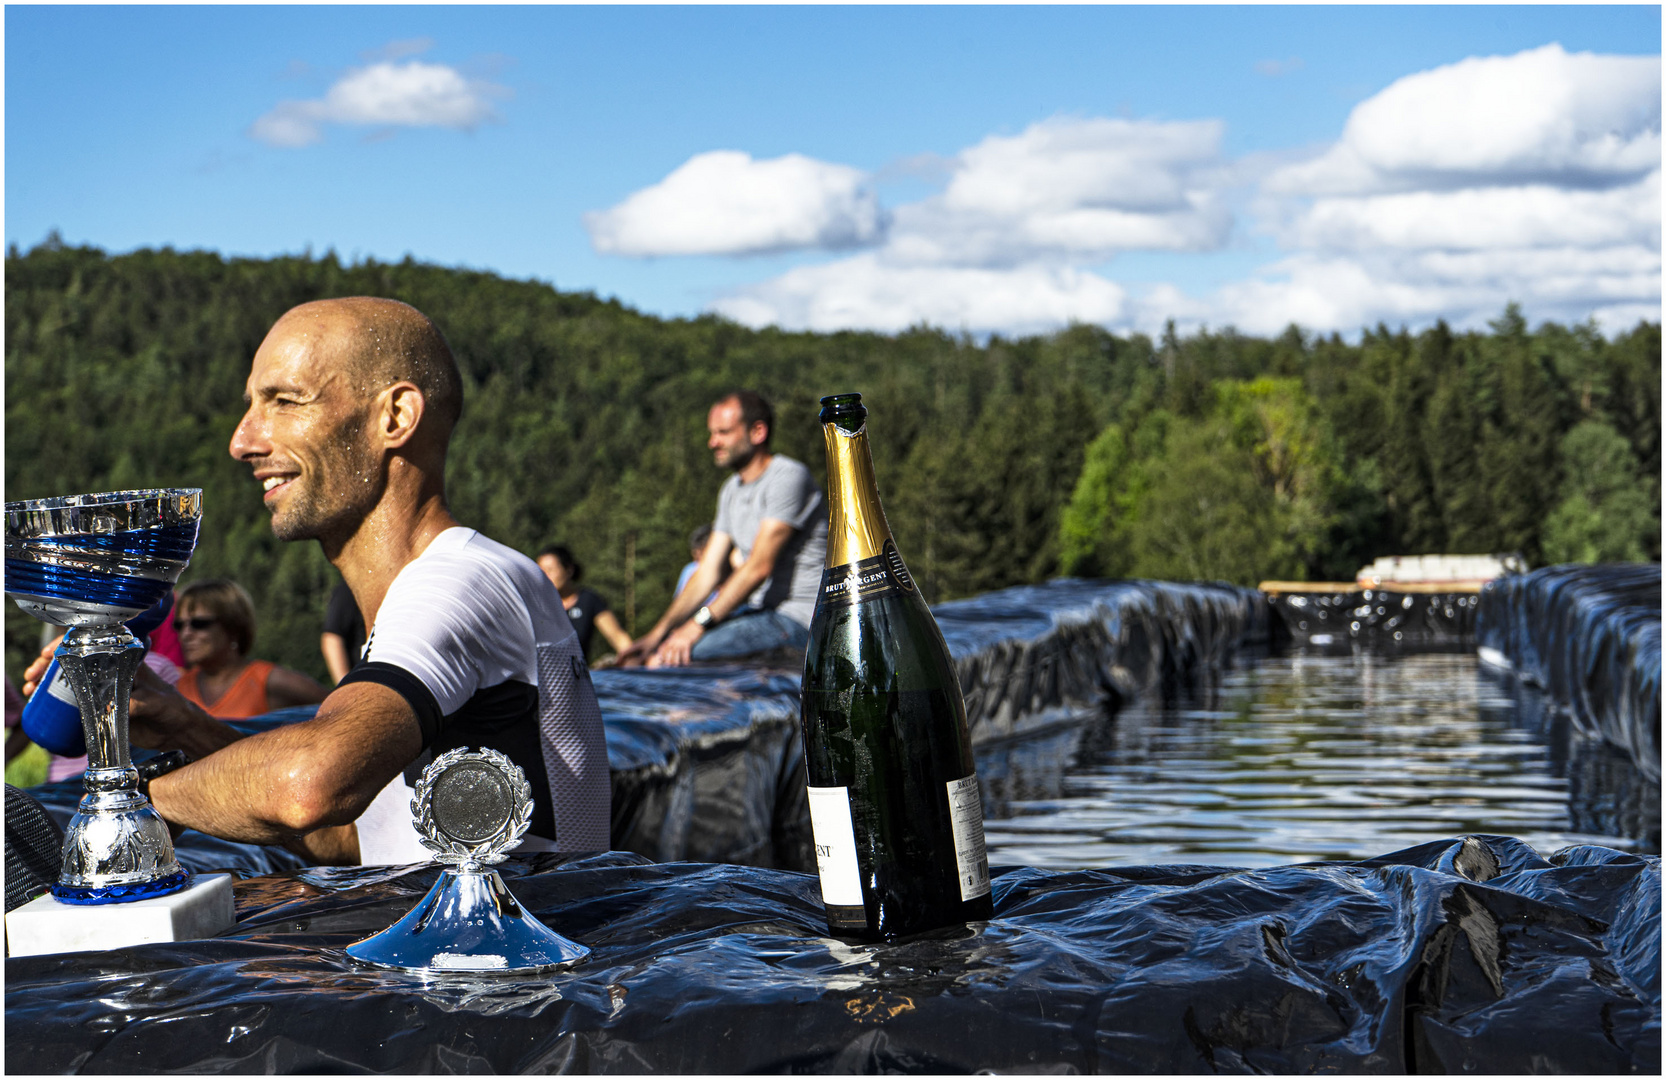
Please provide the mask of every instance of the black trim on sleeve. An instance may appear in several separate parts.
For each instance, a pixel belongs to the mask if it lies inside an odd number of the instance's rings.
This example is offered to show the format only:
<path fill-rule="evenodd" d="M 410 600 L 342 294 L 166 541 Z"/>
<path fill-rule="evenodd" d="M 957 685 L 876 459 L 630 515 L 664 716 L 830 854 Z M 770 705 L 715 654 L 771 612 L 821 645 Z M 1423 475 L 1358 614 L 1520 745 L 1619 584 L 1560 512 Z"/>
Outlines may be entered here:
<path fill-rule="evenodd" d="M 358 682 L 369 682 L 384 686 L 399 694 L 411 707 L 421 730 L 422 744 L 425 749 L 439 736 L 443 719 L 438 702 L 431 690 L 414 674 L 396 665 L 381 661 L 368 661 L 353 668 L 337 685 L 342 686 Z"/>

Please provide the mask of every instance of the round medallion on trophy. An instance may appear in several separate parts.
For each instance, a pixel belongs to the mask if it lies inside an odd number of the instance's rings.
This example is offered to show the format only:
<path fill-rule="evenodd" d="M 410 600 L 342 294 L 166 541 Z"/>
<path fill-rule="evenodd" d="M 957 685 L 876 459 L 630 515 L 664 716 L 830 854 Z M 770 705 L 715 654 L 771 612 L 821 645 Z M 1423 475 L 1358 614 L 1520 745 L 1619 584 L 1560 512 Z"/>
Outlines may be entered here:
<path fill-rule="evenodd" d="M 503 754 L 488 748 L 473 750 L 458 748 L 442 754 L 423 770 L 410 807 L 422 843 L 436 854 L 436 860 L 450 864 L 499 862 L 518 844 L 528 828 L 533 804 L 530 787 L 521 769 Z"/>

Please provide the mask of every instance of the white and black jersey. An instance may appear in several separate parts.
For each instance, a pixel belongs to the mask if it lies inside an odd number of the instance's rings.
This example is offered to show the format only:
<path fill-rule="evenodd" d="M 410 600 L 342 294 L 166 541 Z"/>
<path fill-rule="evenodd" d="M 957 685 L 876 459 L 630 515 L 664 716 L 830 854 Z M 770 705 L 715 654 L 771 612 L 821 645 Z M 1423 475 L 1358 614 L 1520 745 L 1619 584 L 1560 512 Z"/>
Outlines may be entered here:
<path fill-rule="evenodd" d="M 426 858 L 410 823 L 410 790 L 423 763 L 451 749 L 488 747 L 503 753 L 524 770 L 536 804 L 528 832 L 530 847 L 566 851 L 606 850 L 609 845 L 610 781 L 601 713 L 579 643 L 555 588 L 531 559 L 468 528 L 454 527 L 441 533 L 396 576 L 376 616 L 360 662 L 341 682 L 373 682 L 395 690 L 409 703 L 421 727 L 425 753 L 404 776 L 395 779 L 360 820 L 361 861 L 392 864 Z"/>

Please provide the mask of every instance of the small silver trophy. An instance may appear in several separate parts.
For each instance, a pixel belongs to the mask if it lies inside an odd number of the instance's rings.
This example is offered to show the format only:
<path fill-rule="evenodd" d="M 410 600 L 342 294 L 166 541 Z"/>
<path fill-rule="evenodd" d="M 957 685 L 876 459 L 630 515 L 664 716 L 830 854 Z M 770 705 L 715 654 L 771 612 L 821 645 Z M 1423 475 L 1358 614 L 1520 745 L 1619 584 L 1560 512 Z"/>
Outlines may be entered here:
<path fill-rule="evenodd" d="M 61 872 L 51 894 L 62 903 L 111 904 L 169 895 L 186 888 L 192 878 L 177 862 L 167 825 L 139 789 L 128 742 L 128 696 L 145 648 L 123 624 L 161 601 L 177 580 L 194 550 L 201 514 L 201 489 L 148 489 L 5 503 L 5 593 L 30 615 L 70 629 L 55 654 L 78 700 L 88 756 L 83 797 L 65 835 Z"/>
<path fill-rule="evenodd" d="M 591 950 L 552 931 L 521 908 L 492 864 L 501 862 L 527 831 L 533 803 L 529 786 L 521 769 L 504 755 L 490 749 L 472 750 L 458 748 L 440 755 L 422 772 L 410 807 L 421 842 L 448 866 L 420 903 L 389 928 L 346 948 L 349 956 L 362 963 L 428 975 L 463 974 L 528 974 L 576 964 Z"/>

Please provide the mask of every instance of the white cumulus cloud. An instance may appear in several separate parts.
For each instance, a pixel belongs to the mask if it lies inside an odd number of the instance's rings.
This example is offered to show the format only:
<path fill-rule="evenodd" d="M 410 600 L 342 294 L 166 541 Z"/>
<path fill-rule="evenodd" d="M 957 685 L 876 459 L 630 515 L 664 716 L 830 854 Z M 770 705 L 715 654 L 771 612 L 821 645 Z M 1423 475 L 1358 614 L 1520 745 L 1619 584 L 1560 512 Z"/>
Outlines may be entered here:
<path fill-rule="evenodd" d="M 1353 109 L 1338 143 L 1317 159 L 1284 169 L 1269 179 L 1269 190 L 1291 194 L 1337 194 L 1514 182 L 1588 185 L 1632 180 L 1660 166 L 1661 154 L 1661 58 L 1568 53 L 1555 43 L 1508 57 L 1478 57 L 1404 77 Z"/>
<path fill-rule="evenodd" d="M 889 250 L 895 259 L 912 263 L 998 266 L 1050 259 L 1102 259 L 1127 250 L 1206 250 L 1223 244 L 1233 222 L 1219 195 L 1229 178 L 1218 153 L 1223 127 L 1218 121 L 1160 122 L 1096 118 L 1058 118 L 1034 124 L 1016 136 L 991 136 L 956 156 L 943 193 L 898 209 Z"/>
<path fill-rule="evenodd" d="M 493 99 L 506 93 L 502 88 L 468 78 L 450 66 L 414 60 L 396 62 L 389 60 L 350 70 L 317 99 L 283 101 L 250 125 L 250 136 L 276 147 L 297 148 L 321 141 L 326 124 L 378 127 L 443 127 L 468 131 L 495 117 Z"/>
<path fill-rule="evenodd" d="M 595 249 L 600 253 L 643 257 L 673 255 L 738 255 L 801 249 L 839 249 L 871 244 L 883 236 L 884 216 L 863 172 L 852 167 L 820 161 L 798 154 L 757 161 L 745 152 L 723 150 L 697 154 L 658 183 L 634 193 L 615 207 L 583 216 Z"/>
<path fill-rule="evenodd" d="M 719 313 L 749 326 L 777 325 L 820 331 L 860 328 L 893 333 L 921 323 L 976 333 L 1042 333 L 1073 322 L 1111 324 L 1122 320 L 1127 299 L 1123 288 L 1097 275 L 1073 268 L 1029 266 L 1009 269 L 907 266 L 887 262 L 876 253 L 868 252 L 823 265 L 798 268 L 724 298 L 713 305 Z"/>

